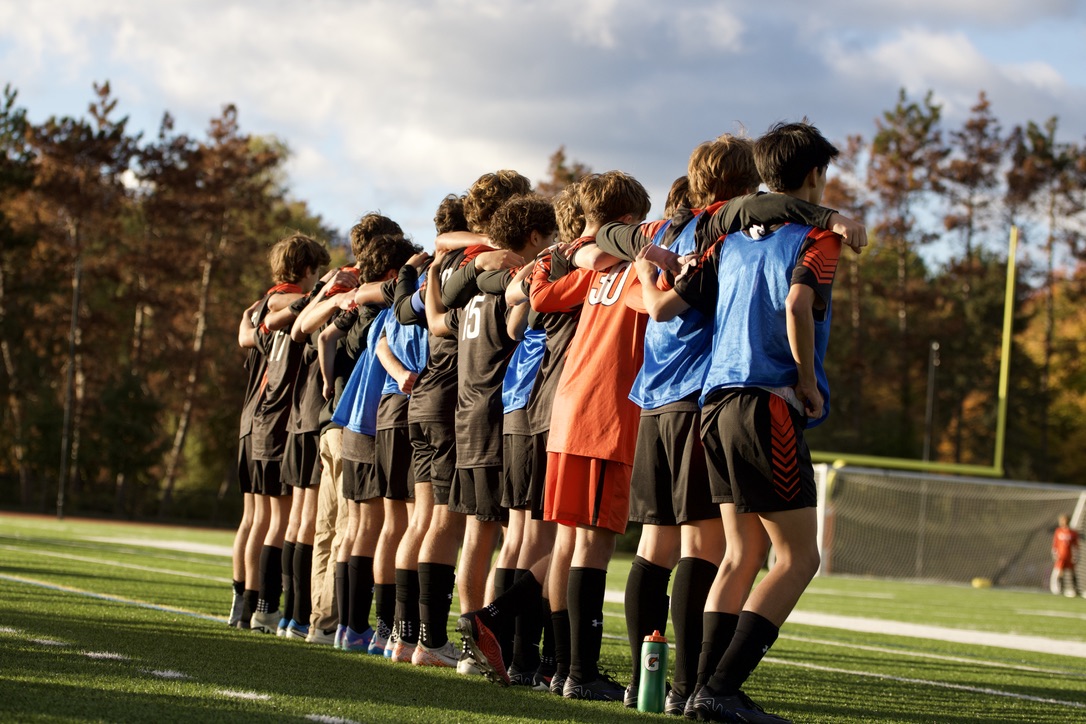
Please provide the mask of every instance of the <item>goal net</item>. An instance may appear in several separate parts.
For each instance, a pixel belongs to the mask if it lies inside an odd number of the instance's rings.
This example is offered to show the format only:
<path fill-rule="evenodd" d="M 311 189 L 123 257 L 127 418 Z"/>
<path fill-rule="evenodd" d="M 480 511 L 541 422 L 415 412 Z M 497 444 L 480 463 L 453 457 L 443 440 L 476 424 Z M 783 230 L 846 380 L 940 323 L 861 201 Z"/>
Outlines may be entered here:
<path fill-rule="evenodd" d="M 1059 514 L 1071 515 L 1071 526 L 1081 532 L 1086 511 L 1086 488 L 892 471 L 865 468 L 816 466 L 819 489 L 819 537 L 822 560 L 820 573 L 963 582 L 979 577 L 1004 586 L 1047 587 L 1051 568 L 1051 541 Z"/>

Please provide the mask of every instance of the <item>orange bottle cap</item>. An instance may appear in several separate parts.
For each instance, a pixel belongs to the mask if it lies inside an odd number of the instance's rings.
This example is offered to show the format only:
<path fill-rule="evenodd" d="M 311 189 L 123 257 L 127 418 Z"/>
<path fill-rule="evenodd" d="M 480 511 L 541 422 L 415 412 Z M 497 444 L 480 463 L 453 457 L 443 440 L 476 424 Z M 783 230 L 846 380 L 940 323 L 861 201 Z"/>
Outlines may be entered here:
<path fill-rule="evenodd" d="M 643 642 L 667 643 L 667 640 L 658 630 L 654 630 L 653 634 L 645 637 Z"/>

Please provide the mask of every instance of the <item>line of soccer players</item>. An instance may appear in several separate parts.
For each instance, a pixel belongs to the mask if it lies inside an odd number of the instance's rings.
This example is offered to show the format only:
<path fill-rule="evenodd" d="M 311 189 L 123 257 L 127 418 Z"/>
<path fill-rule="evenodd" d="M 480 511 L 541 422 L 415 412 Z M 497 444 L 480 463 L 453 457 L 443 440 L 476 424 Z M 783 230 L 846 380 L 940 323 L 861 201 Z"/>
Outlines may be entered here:
<path fill-rule="evenodd" d="M 242 315 L 238 342 L 250 351 L 238 466 L 246 510 L 235 541 L 233 625 L 426 666 L 444 666 L 577 699 L 638 701 L 640 641 L 672 619 L 677 657 L 665 712 L 705 720 L 779 722 L 740 691 L 818 567 L 813 471 L 802 431 L 828 416 L 829 391 L 822 365 L 832 315 L 831 290 L 842 241 L 858 251 L 867 242 L 863 226 L 819 205 L 835 148 L 806 122 L 777 125 L 757 141 L 727 134 L 694 148 L 686 175 L 673 185 L 663 220 L 644 223 L 651 202 L 640 182 L 621 171 L 592 174 L 566 187 L 553 202 L 533 193 L 529 180 L 512 170 L 484 174 L 461 196 L 449 195 L 438 209 L 433 257 L 406 239 L 397 223 L 376 213 L 364 216 L 349 233 L 355 264 L 317 276 L 330 259 L 323 246 L 300 234 L 279 241 L 270 255 L 275 285 Z M 618 537 L 632 519 L 643 527 L 624 597 L 633 677 L 625 688 L 599 668 L 606 573 Z M 451 643 L 447 627 L 454 585 L 460 597 L 462 647 Z M 772 544 L 775 563 L 760 585 L 752 586 Z M 754 193 L 763 181 L 774 193 Z"/>

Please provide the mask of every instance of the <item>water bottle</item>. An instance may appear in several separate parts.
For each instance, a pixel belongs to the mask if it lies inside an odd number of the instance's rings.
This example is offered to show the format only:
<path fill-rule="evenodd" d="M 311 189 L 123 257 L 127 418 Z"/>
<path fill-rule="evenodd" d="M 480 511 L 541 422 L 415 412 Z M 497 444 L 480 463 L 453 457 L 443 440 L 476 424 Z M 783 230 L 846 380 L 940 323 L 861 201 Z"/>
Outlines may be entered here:
<path fill-rule="evenodd" d="M 663 713 L 665 704 L 668 649 L 667 639 L 655 630 L 653 634 L 644 638 L 641 650 L 640 683 L 638 692 L 637 709 L 642 712 Z"/>

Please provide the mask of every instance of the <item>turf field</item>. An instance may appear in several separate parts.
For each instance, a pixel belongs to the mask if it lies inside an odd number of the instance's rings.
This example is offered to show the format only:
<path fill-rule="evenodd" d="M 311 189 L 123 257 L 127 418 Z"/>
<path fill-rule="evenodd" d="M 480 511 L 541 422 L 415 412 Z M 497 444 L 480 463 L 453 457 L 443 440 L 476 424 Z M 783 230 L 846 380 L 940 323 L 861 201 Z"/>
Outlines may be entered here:
<path fill-rule="evenodd" d="M 566 701 L 546 693 L 507 689 L 444 671 L 418 669 L 372 657 L 227 628 L 224 623 L 230 600 L 230 532 L 168 527 L 0 515 L 0 721 L 226 721 L 405 722 L 670 721 L 661 715 L 640 714 L 612 704 Z M 745 689 L 770 710 L 800 722 L 1086 722 L 1086 601 L 1042 593 L 839 578 L 815 579 L 768 657 Z M 621 601 L 628 560 L 618 559 L 611 568 L 603 662 L 624 682 L 629 676 Z"/>

